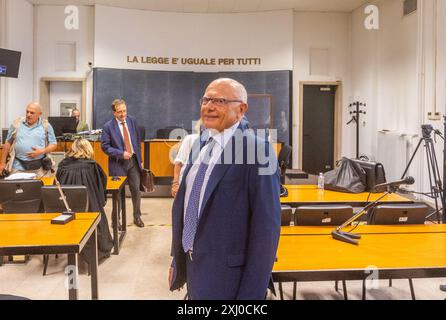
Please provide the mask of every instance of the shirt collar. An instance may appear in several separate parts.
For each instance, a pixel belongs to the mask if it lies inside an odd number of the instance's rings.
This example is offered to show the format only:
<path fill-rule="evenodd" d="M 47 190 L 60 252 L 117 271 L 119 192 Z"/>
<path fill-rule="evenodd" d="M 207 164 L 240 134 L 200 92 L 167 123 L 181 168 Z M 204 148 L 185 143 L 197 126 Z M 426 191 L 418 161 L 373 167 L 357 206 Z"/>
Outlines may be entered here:
<path fill-rule="evenodd" d="M 234 134 L 240 124 L 240 121 L 236 122 L 232 127 L 226 129 L 222 132 L 217 132 L 213 130 L 209 130 L 209 138 L 213 138 L 219 146 L 223 149 L 227 146 L 226 145 Z"/>
<path fill-rule="evenodd" d="M 23 124 L 30 128 L 33 128 L 41 125 L 42 124 L 42 120 L 39 116 L 38 122 L 37 120 L 37 123 L 32 126 L 31 126 L 27 123 L 26 118 L 23 120 Z"/>
<path fill-rule="evenodd" d="M 121 121 L 116 118 L 114 119 L 117 121 L 118 125 L 120 125 L 124 122 L 125 123 L 127 123 L 127 118 L 123 121 Z"/>

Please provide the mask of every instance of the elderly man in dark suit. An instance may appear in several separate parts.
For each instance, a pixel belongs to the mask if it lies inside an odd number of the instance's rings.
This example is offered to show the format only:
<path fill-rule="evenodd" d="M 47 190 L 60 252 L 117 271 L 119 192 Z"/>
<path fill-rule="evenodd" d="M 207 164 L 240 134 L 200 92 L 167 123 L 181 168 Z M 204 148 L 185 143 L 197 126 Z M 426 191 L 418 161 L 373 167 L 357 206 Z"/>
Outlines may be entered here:
<path fill-rule="evenodd" d="M 265 298 L 276 253 L 280 231 L 280 183 L 275 154 L 268 142 L 254 135 L 241 121 L 248 108 L 246 91 L 243 85 L 231 79 L 218 79 L 209 85 L 201 102 L 201 118 L 206 129 L 193 147 L 181 184 L 174 202 L 172 216 L 173 229 L 172 250 L 173 260 L 169 274 L 170 290 L 180 289 L 186 282 L 190 299 L 260 300 Z M 263 151 L 264 157 L 260 162 L 259 151 Z"/>
<path fill-rule="evenodd" d="M 145 226 L 141 218 L 141 210 L 140 177 L 142 168 L 141 165 L 141 148 L 140 144 L 141 140 L 137 123 L 135 118 L 127 115 L 127 107 L 125 101 L 119 99 L 112 102 L 112 110 L 115 118 L 106 123 L 103 128 L 101 145 L 103 150 L 109 157 L 109 176 L 127 176 L 128 182 L 132 196 L 134 224 L 141 228 Z"/>

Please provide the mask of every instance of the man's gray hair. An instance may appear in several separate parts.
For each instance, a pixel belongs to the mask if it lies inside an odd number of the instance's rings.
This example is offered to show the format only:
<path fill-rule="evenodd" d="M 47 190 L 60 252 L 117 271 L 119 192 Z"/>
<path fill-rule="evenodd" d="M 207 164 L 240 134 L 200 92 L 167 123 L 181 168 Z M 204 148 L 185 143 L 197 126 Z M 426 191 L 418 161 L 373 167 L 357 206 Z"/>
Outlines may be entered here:
<path fill-rule="evenodd" d="M 210 84 L 210 85 L 214 83 L 228 83 L 237 93 L 238 97 L 243 103 L 247 104 L 248 100 L 248 96 L 246 88 L 239 82 L 233 79 L 229 78 L 220 78 L 215 80 Z"/>
<path fill-rule="evenodd" d="M 42 111 L 42 107 L 39 102 L 32 102 L 28 104 L 27 108 L 31 106 L 34 106 L 38 111 L 42 113 L 43 109 Z"/>

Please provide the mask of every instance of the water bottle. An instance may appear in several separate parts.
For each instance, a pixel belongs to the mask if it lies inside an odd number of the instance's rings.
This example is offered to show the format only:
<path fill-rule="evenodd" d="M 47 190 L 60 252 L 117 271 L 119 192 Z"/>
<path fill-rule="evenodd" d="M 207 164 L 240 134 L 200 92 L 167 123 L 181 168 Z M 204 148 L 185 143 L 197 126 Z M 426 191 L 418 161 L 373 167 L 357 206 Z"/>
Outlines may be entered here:
<path fill-rule="evenodd" d="M 320 173 L 318 179 L 318 189 L 320 190 L 324 190 L 324 174 L 322 173 Z"/>

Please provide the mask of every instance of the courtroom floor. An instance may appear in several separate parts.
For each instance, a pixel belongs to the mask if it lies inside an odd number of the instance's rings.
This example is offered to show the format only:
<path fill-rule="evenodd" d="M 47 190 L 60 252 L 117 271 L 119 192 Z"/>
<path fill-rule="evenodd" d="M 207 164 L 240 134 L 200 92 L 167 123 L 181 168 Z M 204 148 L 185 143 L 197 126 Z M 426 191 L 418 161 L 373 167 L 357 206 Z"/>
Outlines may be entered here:
<path fill-rule="evenodd" d="M 128 231 L 119 256 L 113 255 L 99 266 L 99 289 L 100 299 L 163 300 L 183 299 L 185 292 L 169 292 L 167 284 L 168 269 L 170 265 L 171 221 L 171 213 L 172 199 L 142 198 L 143 217 L 146 227 L 142 229 L 132 226 L 131 201 L 128 197 L 127 201 L 128 215 Z M 66 256 L 60 256 L 57 260 L 51 255 L 47 276 L 42 276 L 43 267 L 42 256 L 35 256 L 25 265 L 5 265 L 0 268 L 0 294 L 10 294 L 37 300 L 46 300 L 67 299 L 67 293 L 65 286 L 66 278 L 64 272 L 67 261 Z M 301 282 L 297 284 L 297 300 L 343 300 L 343 291 L 336 292 L 334 288 L 334 281 L 329 282 Z M 407 300 L 411 298 L 408 280 L 394 280 L 393 287 L 388 287 L 388 281 L 379 281 L 379 289 L 367 289 L 367 300 Z M 446 294 L 439 290 L 439 284 L 446 283 L 446 279 L 414 279 L 414 286 L 417 299 L 442 300 L 446 298 Z M 358 300 L 362 298 L 362 281 L 347 281 L 349 299 Z M 80 299 L 90 299 L 90 280 L 85 272 L 81 272 L 79 294 Z M 292 299 L 292 283 L 284 284 L 285 300 Z M 111 199 L 109 199 L 106 209 L 107 214 L 111 212 Z M 279 299 L 269 295 L 268 299 Z"/>

